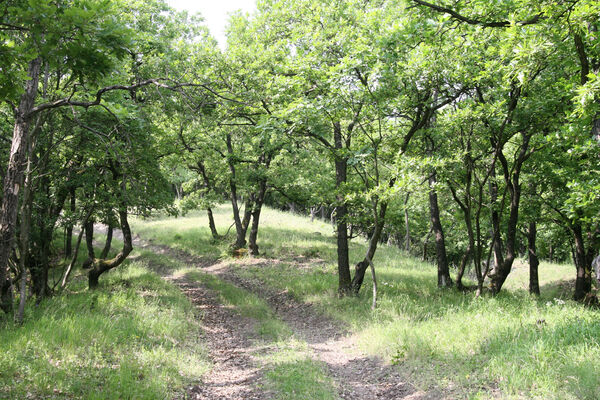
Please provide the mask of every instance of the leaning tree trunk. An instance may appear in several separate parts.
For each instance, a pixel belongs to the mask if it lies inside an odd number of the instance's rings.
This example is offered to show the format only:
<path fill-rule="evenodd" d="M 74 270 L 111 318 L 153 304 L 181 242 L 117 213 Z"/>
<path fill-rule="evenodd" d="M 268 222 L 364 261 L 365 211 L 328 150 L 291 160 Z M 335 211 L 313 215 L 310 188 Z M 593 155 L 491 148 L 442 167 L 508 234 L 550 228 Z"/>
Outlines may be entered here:
<path fill-rule="evenodd" d="M 529 289 L 530 294 L 540 295 L 538 272 L 539 260 L 537 254 L 536 246 L 537 226 L 536 222 L 533 221 L 529 223 L 527 234 L 528 244 L 528 252 L 530 272 Z"/>
<path fill-rule="evenodd" d="M 211 207 L 206 207 L 207 214 L 208 218 L 210 231 L 212 236 L 214 240 L 220 239 L 220 235 L 218 233 L 215 222 L 213 212 Z"/>
<path fill-rule="evenodd" d="M 375 228 L 370 238 L 368 248 L 366 253 L 364 259 L 355 265 L 355 274 L 352 280 L 352 292 L 356 295 L 358 294 L 363 283 L 366 270 L 371 264 L 377 248 L 378 243 L 381 237 L 382 232 L 385 225 L 385 219 L 388 203 L 387 202 L 383 202 L 380 207 L 379 214 L 377 218 Z"/>
<path fill-rule="evenodd" d="M 88 283 L 89 289 L 93 289 L 97 287 L 99 278 L 102 274 L 110 270 L 119 266 L 127 257 L 133 249 L 131 230 L 127 218 L 127 210 L 125 206 L 119 211 L 120 225 L 124 242 L 122 250 L 112 259 L 94 259 L 90 270 L 88 273 Z"/>
<path fill-rule="evenodd" d="M 36 58 L 29 63 L 28 74 L 30 78 L 25 85 L 25 91 L 21 97 L 16 113 L 12 140 L 3 189 L 2 206 L 0 212 L 0 308 L 7 313 L 12 310 L 12 285 L 8 265 L 10 255 L 13 247 L 15 236 L 15 226 L 17 218 L 19 191 L 25 168 L 25 159 L 29 137 L 29 128 L 31 120 L 30 113 L 34 106 L 38 87 L 41 63 L 41 58 Z"/>
<path fill-rule="evenodd" d="M 434 171 L 429 178 L 430 191 L 429 192 L 429 201 L 431 225 L 434 233 L 436 246 L 436 254 L 438 274 L 438 287 L 448 287 L 452 286 L 452 280 L 449 274 L 443 229 L 440 218 L 437 193 L 435 187 L 437 181 L 436 172 Z"/>
<path fill-rule="evenodd" d="M 112 223 L 109 223 L 108 225 L 105 245 L 99 257 L 104 260 L 108 255 L 110 251 L 112 245 L 113 231 L 114 229 Z"/>

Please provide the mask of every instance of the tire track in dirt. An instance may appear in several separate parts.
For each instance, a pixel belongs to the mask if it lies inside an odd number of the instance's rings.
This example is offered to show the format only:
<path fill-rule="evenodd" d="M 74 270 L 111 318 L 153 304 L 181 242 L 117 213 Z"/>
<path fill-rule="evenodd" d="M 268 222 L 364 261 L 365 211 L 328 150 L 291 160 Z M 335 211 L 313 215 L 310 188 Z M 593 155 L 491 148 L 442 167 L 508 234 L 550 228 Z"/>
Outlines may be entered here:
<path fill-rule="evenodd" d="M 188 391 L 188 400 L 239 399 L 257 400 L 271 398 L 259 388 L 262 377 L 260 365 L 251 354 L 256 350 L 252 344 L 256 339 L 255 321 L 238 315 L 220 303 L 215 293 L 207 289 L 197 282 L 181 277 L 172 275 L 163 277 L 178 286 L 192 302 L 201 313 L 201 325 L 203 332 L 203 336 L 213 364 L 213 369 L 203 377 L 202 383 L 189 387 Z"/>
<path fill-rule="evenodd" d="M 260 362 L 253 355 L 259 348 L 255 346 L 259 341 L 255 320 L 241 316 L 232 309 L 222 304 L 216 292 L 207 288 L 202 284 L 185 276 L 172 273 L 172 267 L 151 259 L 148 265 L 164 279 L 176 285 L 190 300 L 199 313 L 203 339 L 213 364 L 211 370 L 203 376 L 202 381 L 187 388 L 184 400 L 257 400 L 272 399 L 274 394 L 262 388 L 264 377 Z M 173 258 L 190 268 L 205 267 L 215 262 L 203 258 L 195 257 L 187 253 L 165 246 L 152 244 L 136 235 L 132 241 L 136 247 Z M 106 232 L 106 227 L 99 225 L 94 227 L 99 232 Z M 121 231 L 114 230 L 115 238 L 122 240 Z"/>
<path fill-rule="evenodd" d="M 346 400 L 427 400 L 452 399 L 451 394 L 434 391 L 425 392 L 417 389 L 405 380 L 399 369 L 375 357 L 367 356 L 358 352 L 348 330 L 339 322 L 322 314 L 311 305 L 299 302 L 285 291 L 277 291 L 267 287 L 260 280 L 244 278 L 235 273 L 230 263 L 211 260 L 160 244 L 151 243 L 135 235 L 134 245 L 178 260 L 189 266 L 198 268 L 207 273 L 213 274 L 224 281 L 254 294 L 266 301 L 280 319 L 288 325 L 297 337 L 305 341 L 311 350 L 313 359 L 324 363 L 335 382 L 340 398 Z M 216 365 L 206 378 L 205 387 L 195 386 L 190 389 L 191 399 L 271 399 L 275 394 L 259 390 L 262 374 L 251 354 L 254 350 L 250 344 L 251 338 L 256 335 L 252 320 L 246 319 L 245 323 L 239 324 L 243 318 L 225 309 L 212 294 L 199 283 L 182 277 L 174 278 L 162 274 L 167 279 L 172 279 L 192 300 L 197 307 L 205 307 L 203 319 L 207 320 L 206 337 L 215 353 L 210 352 Z M 264 259 L 254 259 L 253 264 L 269 265 L 276 261 Z M 232 339 L 223 341 L 223 332 Z M 200 291 L 200 296 L 195 296 L 194 291 Z"/>
<path fill-rule="evenodd" d="M 396 367 L 386 364 L 379 358 L 366 356 L 358 352 L 349 332 L 341 323 L 322 314 L 311 305 L 299 302 L 285 291 L 277 291 L 267 288 L 260 280 L 243 278 L 236 274 L 228 263 L 224 262 L 203 268 L 204 271 L 214 274 L 225 281 L 251 292 L 264 299 L 275 311 L 278 317 L 287 324 L 299 338 L 307 342 L 316 360 L 323 362 L 336 382 L 340 398 L 348 400 L 390 400 L 394 399 L 417 400 L 436 400 L 444 397 L 441 393 L 425 392 L 417 390 L 405 380 Z M 274 262 L 271 260 L 254 259 L 253 265 L 268 265 Z"/>

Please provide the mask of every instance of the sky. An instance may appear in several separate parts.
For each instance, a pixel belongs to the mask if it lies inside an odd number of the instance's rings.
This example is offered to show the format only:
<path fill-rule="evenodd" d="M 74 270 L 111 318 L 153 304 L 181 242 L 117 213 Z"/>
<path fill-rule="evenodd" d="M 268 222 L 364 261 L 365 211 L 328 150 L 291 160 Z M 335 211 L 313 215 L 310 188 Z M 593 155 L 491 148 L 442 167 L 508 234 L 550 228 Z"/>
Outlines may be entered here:
<path fill-rule="evenodd" d="M 179 10 L 186 10 L 192 13 L 199 12 L 204 19 L 206 24 L 210 30 L 212 35 L 216 38 L 222 48 L 224 48 L 226 43 L 225 30 L 229 13 L 239 10 L 247 12 L 253 12 L 256 8 L 256 0 L 167 0 L 168 4 L 172 7 Z"/>

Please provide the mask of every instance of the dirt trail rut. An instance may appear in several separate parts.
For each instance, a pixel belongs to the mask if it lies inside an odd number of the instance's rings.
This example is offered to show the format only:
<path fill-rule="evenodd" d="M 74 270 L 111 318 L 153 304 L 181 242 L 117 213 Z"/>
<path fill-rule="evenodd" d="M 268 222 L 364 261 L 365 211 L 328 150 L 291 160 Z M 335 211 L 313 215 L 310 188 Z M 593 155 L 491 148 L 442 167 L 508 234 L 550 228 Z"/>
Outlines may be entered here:
<path fill-rule="evenodd" d="M 394 399 L 417 400 L 429 400 L 449 398 L 438 392 L 425 392 L 417 390 L 404 379 L 398 369 L 385 363 L 378 358 L 366 356 L 357 351 L 348 331 L 338 322 L 321 314 L 309 304 L 298 302 L 285 292 L 280 292 L 267 288 L 259 280 L 243 278 L 236 274 L 228 262 L 214 262 L 162 245 L 152 243 L 136 236 L 133 243 L 138 247 L 172 257 L 192 267 L 197 267 L 229 283 L 253 293 L 264 299 L 276 313 L 277 317 L 289 325 L 296 336 L 308 344 L 314 359 L 323 362 L 334 380 L 341 399 L 371 400 L 390 400 Z M 182 277 L 168 276 L 163 273 L 166 279 L 171 280 L 183 290 L 203 313 L 202 323 L 214 367 L 205 377 L 203 383 L 189 388 L 189 399 L 270 399 L 275 396 L 261 388 L 263 379 L 259 364 L 251 355 L 258 350 L 252 346 L 257 340 L 253 320 L 241 317 L 219 303 L 215 295 L 199 283 Z M 276 261 L 256 258 L 252 264 L 271 264 Z"/>

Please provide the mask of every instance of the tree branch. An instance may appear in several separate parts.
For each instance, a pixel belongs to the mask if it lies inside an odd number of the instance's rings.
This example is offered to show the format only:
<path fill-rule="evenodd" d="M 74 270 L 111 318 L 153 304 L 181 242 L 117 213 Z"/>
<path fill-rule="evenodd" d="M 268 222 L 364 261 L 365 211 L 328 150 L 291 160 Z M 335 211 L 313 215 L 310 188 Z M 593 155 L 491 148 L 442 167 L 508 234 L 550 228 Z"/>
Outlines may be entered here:
<path fill-rule="evenodd" d="M 438 12 L 449 14 L 452 18 L 471 25 L 477 25 L 485 27 L 491 27 L 500 28 L 509 27 L 512 23 L 509 21 L 492 21 L 488 22 L 476 19 L 473 19 L 463 15 L 447 7 L 437 5 L 421 0 L 411 0 L 416 4 L 427 7 Z M 536 24 L 543 18 L 543 13 L 540 13 L 526 20 L 518 21 L 515 23 L 522 26 Z"/>

